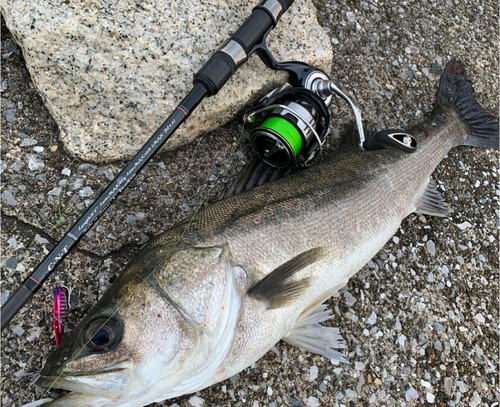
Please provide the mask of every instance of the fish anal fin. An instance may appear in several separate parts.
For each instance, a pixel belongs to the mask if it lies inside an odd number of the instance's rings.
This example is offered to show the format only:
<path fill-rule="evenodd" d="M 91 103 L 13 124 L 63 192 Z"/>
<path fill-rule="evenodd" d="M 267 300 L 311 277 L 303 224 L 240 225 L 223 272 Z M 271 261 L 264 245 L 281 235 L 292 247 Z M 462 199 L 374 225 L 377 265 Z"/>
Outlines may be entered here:
<path fill-rule="evenodd" d="M 451 210 L 446 203 L 442 195 L 438 190 L 436 184 L 431 177 L 423 194 L 418 201 L 417 205 L 416 212 L 421 214 L 442 217 L 448 216 L 451 212 Z"/>
<path fill-rule="evenodd" d="M 341 336 L 338 328 L 326 327 L 319 324 L 332 317 L 332 314 L 327 305 L 320 303 L 309 309 L 300 315 L 293 329 L 283 340 L 292 345 L 309 352 L 319 354 L 329 359 L 344 363 L 349 363 L 341 353 L 334 349 L 341 349 L 346 348 Z"/>
<path fill-rule="evenodd" d="M 325 254 L 325 248 L 318 247 L 306 251 L 294 257 L 290 260 L 279 266 L 269 274 L 261 280 L 248 289 L 247 294 L 266 302 L 269 308 L 277 308 L 294 300 L 310 283 L 310 279 L 306 277 L 296 281 L 290 279 L 296 273 L 321 259 Z"/>

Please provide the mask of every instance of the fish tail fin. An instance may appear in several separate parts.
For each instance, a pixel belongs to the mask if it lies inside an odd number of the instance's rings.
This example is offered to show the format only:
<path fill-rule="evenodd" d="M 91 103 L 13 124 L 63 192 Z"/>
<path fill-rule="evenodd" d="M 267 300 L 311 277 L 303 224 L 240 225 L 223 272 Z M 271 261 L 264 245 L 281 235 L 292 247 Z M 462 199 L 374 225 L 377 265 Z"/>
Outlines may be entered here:
<path fill-rule="evenodd" d="M 467 76 L 464 65 L 460 61 L 452 60 L 447 65 L 441 77 L 436 102 L 436 106 L 453 106 L 458 112 L 462 119 L 469 129 L 468 135 L 461 145 L 489 148 L 499 148 L 499 122 L 497 118 L 490 114 L 480 106 L 476 99 L 471 79 Z"/>

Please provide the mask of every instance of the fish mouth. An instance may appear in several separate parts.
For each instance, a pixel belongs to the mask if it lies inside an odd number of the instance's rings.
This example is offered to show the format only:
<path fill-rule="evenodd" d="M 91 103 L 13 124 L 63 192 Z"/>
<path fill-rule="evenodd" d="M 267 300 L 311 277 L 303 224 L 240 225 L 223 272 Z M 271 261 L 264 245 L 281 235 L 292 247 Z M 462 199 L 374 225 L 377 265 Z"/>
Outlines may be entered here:
<path fill-rule="evenodd" d="M 123 361 L 108 367 L 96 371 L 84 372 L 64 372 L 59 375 L 41 375 L 36 382 L 38 386 L 48 389 L 61 390 L 84 394 L 91 394 L 104 397 L 108 399 L 113 398 L 126 388 L 130 380 L 132 372 L 131 363 L 127 361 Z"/>

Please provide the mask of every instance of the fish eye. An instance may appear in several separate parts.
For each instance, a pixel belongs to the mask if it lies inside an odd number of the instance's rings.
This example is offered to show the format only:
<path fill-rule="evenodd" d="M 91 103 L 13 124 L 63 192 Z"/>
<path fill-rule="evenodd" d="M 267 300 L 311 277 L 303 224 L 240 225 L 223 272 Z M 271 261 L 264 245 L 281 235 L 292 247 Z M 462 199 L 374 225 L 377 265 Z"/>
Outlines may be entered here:
<path fill-rule="evenodd" d="M 102 351 L 102 350 L 106 351 L 114 345 L 118 338 L 120 332 L 118 327 L 113 321 L 109 321 L 104 319 L 100 319 L 94 321 L 90 323 L 85 332 L 85 339 L 86 345 L 95 350 Z"/>

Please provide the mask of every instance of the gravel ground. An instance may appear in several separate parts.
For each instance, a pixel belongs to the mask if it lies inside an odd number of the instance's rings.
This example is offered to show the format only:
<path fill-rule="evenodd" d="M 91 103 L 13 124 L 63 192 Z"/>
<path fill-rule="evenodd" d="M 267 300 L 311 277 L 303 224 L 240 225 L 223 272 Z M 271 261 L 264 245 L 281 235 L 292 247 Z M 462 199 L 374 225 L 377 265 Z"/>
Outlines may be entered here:
<path fill-rule="evenodd" d="M 398 233 L 330 302 L 335 314 L 330 323 L 340 328 L 347 345 L 349 365 L 334 365 L 326 359 L 279 342 L 266 356 L 235 377 L 195 394 L 164 402 L 163 406 L 412 406 L 434 404 L 441 406 L 497 406 L 499 397 L 498 317 L 499 289 L 498 266 L 498 157 L 498 151 L 460 147 L 452 151 L 437 169 L 435 179 L 454 212 L 447 218 L 441 219 L 412 215 L 404 220 Z M 498 115 L 498 6 L 495 2 L 439 1 L 347 2 L 343 0 L 330 3 L 317 0 L 320 22 L 330 35 L 334 51 L 333 76 L 356 94 L 365 118 L 379 127 L 403 127 L 421 120 L 431 109 L 440 72 L 451 56 L 465 60 L 481 104 Z M 176 151 L 158 154 L 81 243 L 44 287 L 2 334 L 2 406 L 16 406 L 40 397 L 43 390 L 32 383 L 53 346 L 51 311 L 55 282 L 75 287 L 80 302 L 68 313 L 67 324 L 74 327 L 107 288 L 140 245 L 154 235 L 192 214 L 205 198 L 213 201 L 248 159 L 248 148 L 241 143 L 237 121 Z M 2 22 L 1 79 L 2 179 L 2 275 L 1 298 L 2 304 L 104 186 L 125 164 L 120 162 L 98 166 L 72 159 L 60 146 L 57 127 L 34 90 L 20 51 Z M 333 122 L 331 149 L 348 123 L 349 112 L 341 103 L 332 106 Z M 215 181 L 220 170 L 224 175 Z"/>

